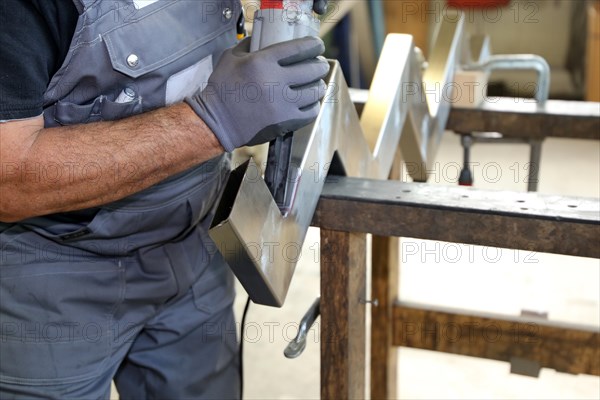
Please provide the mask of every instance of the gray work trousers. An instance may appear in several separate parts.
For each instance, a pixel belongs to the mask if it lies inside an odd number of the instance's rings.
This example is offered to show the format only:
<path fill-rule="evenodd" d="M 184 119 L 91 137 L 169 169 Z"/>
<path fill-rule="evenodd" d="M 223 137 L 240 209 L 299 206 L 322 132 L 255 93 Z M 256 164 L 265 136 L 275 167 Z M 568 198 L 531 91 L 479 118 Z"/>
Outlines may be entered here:
<path fill-rule="evenodd" d="M 108 399 L 110 392 L 110 382 L 114 379 L 122 399 L 172 399 L 201 398 L 212 399 L 239 398 L 238 354 L 236 328 L 232 307 L 234 295 L 233 275 L 218 252 L 211 252 L 207 263 L 207 253 L 196 249 L 206 238 L 206 231 L 198 226 L 175 243 L 139 249 L 126 254 L 115 250 L 115 256 L 106 255 L 100 256 L 76 247 L 60 246 L 54 241 L 19 225 L 14 225 L 0 234 L 0 398 Z"/>

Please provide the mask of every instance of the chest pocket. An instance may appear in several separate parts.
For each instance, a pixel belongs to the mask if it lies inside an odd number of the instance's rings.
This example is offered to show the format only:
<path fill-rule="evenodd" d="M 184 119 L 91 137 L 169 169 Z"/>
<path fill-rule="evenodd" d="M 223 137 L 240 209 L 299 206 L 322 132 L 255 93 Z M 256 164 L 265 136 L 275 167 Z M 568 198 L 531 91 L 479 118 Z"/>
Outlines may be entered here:
<path fill-rule="evenodd" d="M 159 1 L 132 14 L 115 12 L 122 23 L 102 28 L 103 20 L 95 21 L 102 44 L 92 57 L 101 64 L 106 65 L 107 73 L 93 78 L 98 90 L 96 96 L 83 104 L 79 104 L 62 100 L 55 104 L 54 120 L 62 125 L 66 125 L 106 120 L 115 120 L 175 103 L 203 88 L 216 62 L 224 50 L 236 42 L 234 0 L 217 3 L 206 1 Z"/>

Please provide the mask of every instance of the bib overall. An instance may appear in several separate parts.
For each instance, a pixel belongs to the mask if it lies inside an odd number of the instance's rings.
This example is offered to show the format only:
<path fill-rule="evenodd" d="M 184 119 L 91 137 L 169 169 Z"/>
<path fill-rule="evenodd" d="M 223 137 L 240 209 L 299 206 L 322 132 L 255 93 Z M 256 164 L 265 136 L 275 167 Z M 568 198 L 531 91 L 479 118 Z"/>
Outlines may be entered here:
<path fill-rule="evenodd" d="M 122 399 L 239 398 L 236 331 L 231 307 L 234 295 L 232 274 L 206 233 L 211 215 L 229 172 L 229 156 L 221 156 L 124 199 L 94 209 L 33 218 L 14 224 L 0 224 L 0 398 L 108 398 L 113 377 Z M 120 119 L 175 103 L 202 88 L 223 51 L 236 43 L 236 24 L 242 8 L 238 0 L 74 0 L 80 15 L 68 54 L 58 72 L 53 76 L 44 96 L 44 126 L 50 127 Z M 103 171 L 93 164 L 71 166 L 85 169 L 92 185 L 94 174 L 128 174 L 136 165 L 115 165 L 111 171 Z M 53 178 L 42 165 L 36 172 L 42 180 Z"/>

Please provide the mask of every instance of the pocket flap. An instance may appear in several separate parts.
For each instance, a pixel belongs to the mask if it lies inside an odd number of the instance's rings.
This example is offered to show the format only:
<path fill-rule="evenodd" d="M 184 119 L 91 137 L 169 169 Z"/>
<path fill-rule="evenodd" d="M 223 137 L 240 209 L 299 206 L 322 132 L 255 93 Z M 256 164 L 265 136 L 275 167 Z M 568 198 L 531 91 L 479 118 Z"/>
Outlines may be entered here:
<path fill-rule="evenodd" d="M 55 106 L 54 111 L 54 120 L 63 126 L 102 121 L 111 121 L 116 120 L 140 113 L 142 112 L 142 107 L 141 98 L 137 98 L 131 101 L 122 103 L 111 101 L 105 96 L 102 95 L 94 99 L 91 103 L 81 105 L 65 101 L 58 101 Z"/>
<path fill-rule="evenodd" d="M 231 14 L 223 12 L 227 8 L 231 10 L 235 10 L 233 1 L 216 2 L 215 1 L 197 1 L 166 1 L 164 6 L 157 8 L 145 13 L 143 8 L 128 18 L 125 24 L 103 35 L 104 40 L 114 69 L 132 78 L 137 78 L 172 62 L 215 38 L 227 30 L 232 28 L 237 18 L 232 18 Z M 229 15 L 228 19 L 223 15 Z"/>

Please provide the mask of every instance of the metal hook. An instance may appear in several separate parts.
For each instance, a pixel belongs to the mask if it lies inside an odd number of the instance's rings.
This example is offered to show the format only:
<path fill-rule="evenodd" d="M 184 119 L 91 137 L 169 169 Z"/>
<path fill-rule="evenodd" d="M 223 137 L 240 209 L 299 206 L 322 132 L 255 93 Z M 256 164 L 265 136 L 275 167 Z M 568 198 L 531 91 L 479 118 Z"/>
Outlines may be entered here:
<path fill-rule="evenodd" d="M 284 352 L 285 357 L 292 359 L 297 357 L 302 354 L 306 346 L 306 339 L 309 331 L 317 318 L 320 314 L 320 296 L 313 303 L 302 319 L 299 328 L 297 335 L 288 345 L 285 349 Z"/>

